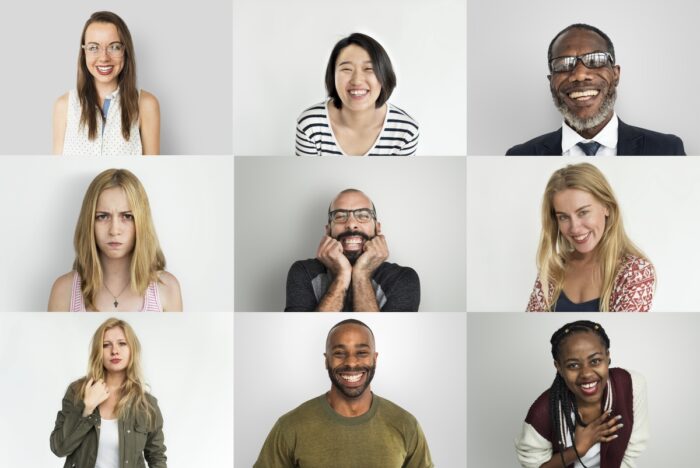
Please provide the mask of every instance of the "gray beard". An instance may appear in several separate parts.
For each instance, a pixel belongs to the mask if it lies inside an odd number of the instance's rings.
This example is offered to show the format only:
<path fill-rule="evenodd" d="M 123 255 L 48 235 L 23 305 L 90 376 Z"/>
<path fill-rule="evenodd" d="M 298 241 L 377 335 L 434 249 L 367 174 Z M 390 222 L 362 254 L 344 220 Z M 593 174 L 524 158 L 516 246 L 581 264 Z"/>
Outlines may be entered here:
<path fill-rule="evenodd" d="M 598 112 L 593 116 L 587 119 L 581 119 L 571 112 L 564 102 L 559 97 L 553 89 L 552 94 L 555 105 L 564 118 L 566 122 L 570 127 L 579 132 L 594 128 L 603 123 L 609 115 L 613 112 L 616 99 L 616 87 L 613 87 L 610 92 L 606 95 L 604 100 Z"/>

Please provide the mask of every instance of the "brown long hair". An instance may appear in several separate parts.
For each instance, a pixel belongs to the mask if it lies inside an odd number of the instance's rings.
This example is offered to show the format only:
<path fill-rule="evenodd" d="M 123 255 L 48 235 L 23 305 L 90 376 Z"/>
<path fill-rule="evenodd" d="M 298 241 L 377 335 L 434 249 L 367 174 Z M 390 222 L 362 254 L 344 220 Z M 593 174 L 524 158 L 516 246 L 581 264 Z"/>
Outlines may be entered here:
<path fill-rule="evenodd" d="M 92 378 L 95 382 L 100 379 L 104 380 L 106 375 L 103 362 L 103 343 L 105 331 L 118 326 L 123 332 L 130 351 L 130 358 L 126 370 L 126 377 L 120 389 L 120 397 L 114 409 L 118 419 L 124 419 L 138 414 L 144 417 L 149 428 L 153 425 L 156 417 L 154 408 L 146 397 L 146 387 L 141 366 L 141 345 L 133 329 L 127 322 L 114 318 L 110 318 L 101 324 L 95 332 L 91 341 L 87 374 L 85 378 L 76 382 L 78 389 L 75 396 L 83 400 L 88 381 Z"/>
<path fill-rule="evenodd" d="M 98 113 L 101 119 L 103 114 L 99 111 L 99 101 L 94 79 L 87 68 L 85 51 L 82 46 L 84 45 L 86 31 L 89 25 L 96 22 L 113 24 L 117 29 L 121 41 L 124 45 L 123 67 L 118 77 L 119 95 L 121 110 L 121 119 L 122 135 L 127 142 L 130 138 L 131 125 L 137 121 L 139 116 L 138 99 L 138 89 L 136 83 L 136 66 L 134 49 L 132 39 L 126 23 L 116 14 L 108 11 L 99 11 L 92 14 L 85 24 L 81 35 L 77 77 L 77 90 L 81 108 L 80 126 L 88 126 L 88 138 L 93 141 L 97 136 L 97 119 Z"/>
<path fill-rule="evenodd" d="M 121 187 L 125 193 L 134 217 L 136 239 L 130 266 L 131 288 L 140 295 L 144 294 L 150 282 L 158 281 L 158 272 L 165 269 L 166 262 L 153 224 L 148 197 L 139 179 L 127 169 L 108 169 L 97 175 L 90 185 L 85 195 L 76 227 L 74 241 L 76 255 L 73 268 L 81 277 L 81 286 L 86 308 L 93 308 L 95 296 L 102 284 L 103 276 L 98 250 L 96 245 L 94 228 L 96 207 L 99 196 L 104 190 L 114 187 Z"/>

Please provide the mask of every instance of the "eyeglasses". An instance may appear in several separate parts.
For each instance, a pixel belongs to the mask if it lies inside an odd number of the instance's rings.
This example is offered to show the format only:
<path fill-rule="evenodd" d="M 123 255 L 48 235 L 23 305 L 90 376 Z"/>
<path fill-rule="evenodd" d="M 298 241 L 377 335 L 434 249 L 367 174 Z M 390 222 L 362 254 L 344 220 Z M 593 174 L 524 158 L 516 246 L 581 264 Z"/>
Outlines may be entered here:
<path fill-rule="evenodd" d="M 573 70 L 579 60 L 588 68 L 600 68 L 606 66 L 609 61 L 612 65 L 614 62 L 611 54 L 607 52 L 594 52 L 578 56 L 565 56 L 552 59 L 549 64 L 551 73 L 569 72 Z"/>
<path fill-rule="evenodd" d="M 117 58 L 123 56 L 125 48 L 124 44 L 117 42 L 115 42 L 110 44 L 106 47 L 106 51 L 109 56 Z M 92 56 L 97 56 L 101 55 L 103 51 L 103 47 L 96 43 L 90 43 L 82 46 L 86 53 Z"/>
<path fill-rule="evenodd" d="M 328 217 L 329 222 L 333 222 L 343 224 L 347 222 L 352 214 L 357 221 L 361 223 L 366 223 L 376 218 L 376 213 L 374 210 L 367 208 L 359 208 L 361 209 L 350 210 L 340 209 L 334 210 L 329 212 Z"/>

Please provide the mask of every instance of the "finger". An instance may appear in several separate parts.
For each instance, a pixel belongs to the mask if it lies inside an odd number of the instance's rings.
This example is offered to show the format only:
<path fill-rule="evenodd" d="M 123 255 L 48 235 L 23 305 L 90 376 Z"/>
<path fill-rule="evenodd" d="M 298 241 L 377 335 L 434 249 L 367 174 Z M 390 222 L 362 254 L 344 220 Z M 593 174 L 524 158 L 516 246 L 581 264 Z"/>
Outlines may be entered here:
<path fill-rule="evenodd" d="M 609 410 L 607 411 L 602 413 L 594 422 L 595 423 L 599 424 L 597 425 L 602 425 L 607 418 L 611 415 L 612 411 L 613 410 Z M 615 419 L 614 417 L 613 420 Z"/>
<path fill-rule="evenodd" d="M 604 424 L 608 426 L 608 427 L 612 427 L 616 425 L 621 421 L 622 417 L 621 415 L 617 415 L 606 422 Z"/>
<path fill-rule="evenodd" d="M 603 434 L 607 436 L 613 434 L 623 427 L 625 425 L 621 423 L 610 428 L 603 432 Z"/>
<path fill-rule="evenodd" d="M 618 438 L 618 435 L 617 434 L 607 437 L 602 437 L 600 438 L 600 442 L 610 442 Z"/>

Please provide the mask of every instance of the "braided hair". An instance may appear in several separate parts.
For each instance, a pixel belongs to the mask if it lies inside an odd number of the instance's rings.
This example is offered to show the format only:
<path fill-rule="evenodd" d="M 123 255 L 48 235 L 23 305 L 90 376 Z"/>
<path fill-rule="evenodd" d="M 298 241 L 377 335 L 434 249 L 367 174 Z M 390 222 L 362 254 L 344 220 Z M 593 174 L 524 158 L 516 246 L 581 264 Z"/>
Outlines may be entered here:
<path fill-rule="evenodd" d="M 563 467 L 566 467 L 564 452 L 566 448 L 566 434 L 569 434 L 576 457 L 583 467 L 586 468 L 575 446 L 574 434 L 576 425 L 585 426 L 579 414 L 576 399 L 568 387 L 558 371 L 549 391 L 549 410 L 555 446 L 559 451 Z M 567 338 L 576 333 L 587 332 L 596 334 L 605 346 L 606 352 L 610 346 L 610 340 L 602 326 L 594 322 L 586 320 L 581 320 L 564 325 L 551 336 L 551 352 L 555 361 L 559 362 L 561 344 Z"/>

